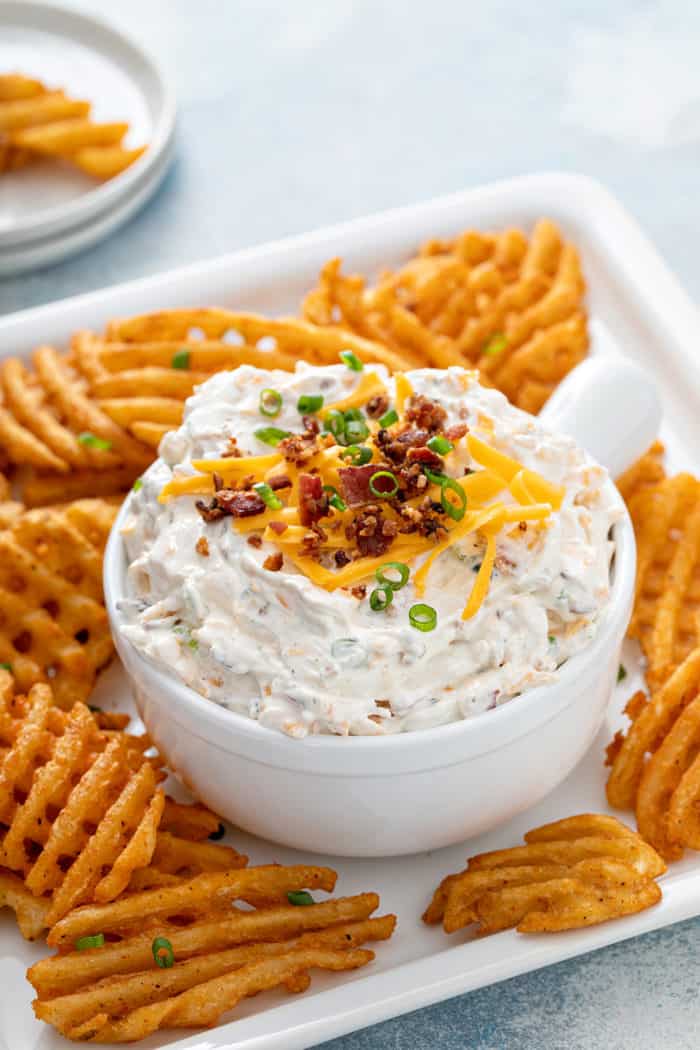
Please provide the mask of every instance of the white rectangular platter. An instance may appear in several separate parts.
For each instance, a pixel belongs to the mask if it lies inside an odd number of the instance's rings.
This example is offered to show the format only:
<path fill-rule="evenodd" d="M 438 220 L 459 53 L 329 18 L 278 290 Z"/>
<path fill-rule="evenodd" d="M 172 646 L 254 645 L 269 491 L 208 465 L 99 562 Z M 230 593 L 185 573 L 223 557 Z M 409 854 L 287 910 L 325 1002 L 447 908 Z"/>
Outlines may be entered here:
<path fill-rule="evenodd" d="M 651 369 L 657 378 L 664 405 L 664 432 L 672 469 L 692 468 L 692 453 L 700 441 L 700 370 L 691 355 L 700 329 L 698 312 L 630 217 L 601 185 L 580 176 L 542 175 L 503 182 L 254 249 L 0 319 L 0 356 L 30 350 L 42 341 L 64 345 L 75 328 L 101 327 L 109 318 L 174 306 L 220 305 L 275 314 L 294 312 L 328 256 L 342 255 L 347 266 L 370 274 L 406 259 L 424 238 L 454 234 L 468 226 L 486 229 L 515 224 L 528 228 L 542 214 L 555 219 L 580 248 L 587 282 L 594 352 L 610 352 L 610 335 L 619 350 Z M 439 852 L 383 861 L 324 858 L 339 871 L 338 891 L 344 895 L 371 889 L 381 893 L 382 910 L 398 914 L 398 932 L 388 945 L 378 945 L 376 961 L 356 978 L 315 978 L 310 993 L 295 998 L 269 993 L 243 1004 L 233 1019 L 210 1031 L 159 1035 L 140 1044 L 147 1048 L 175 1046 L 180 1050 L 298 1050 L 387 1018 L 689 917 L 700 912 L 700 857 L 690 854 L 663 878 L 664 902 L 642 914 L 583 931 L 526 937 L 510 931 L 482 940 L 469 940 L 461 933 L 449 940 L 439 929 L 423 927 L 419 917 L 435 885 L 445 873 L 461 868 L 468 853 L 517 844 L 526 828 L 583 810 L 605 812 L 603 749 L 622 720 L 620 710 L 639 683 L 637 649 L 628 642 L 623 658 L 629 674 L 612 699 L 608 720 L 591 750 L 567 781 L 540 805 L 487 836 Z M 34 1020 L 25 967 L 44 953 L 42 947 L 23 943 L 8 913 L 0 917 L 0 1043 L 7 1050 L 52 1050 L 70 1045 Z M 302 855 L 232 831 L 227 838 L 254 862 L 296 863 Z M 95 703 L 130 709 L 129 688 L 119 666 L 112 666 L 98 685 Z M 549 756 L 533 754 L 531 761 L 546 764 Z M 464 806 L 479 806 L 479 798 L 469 798 Z"/>

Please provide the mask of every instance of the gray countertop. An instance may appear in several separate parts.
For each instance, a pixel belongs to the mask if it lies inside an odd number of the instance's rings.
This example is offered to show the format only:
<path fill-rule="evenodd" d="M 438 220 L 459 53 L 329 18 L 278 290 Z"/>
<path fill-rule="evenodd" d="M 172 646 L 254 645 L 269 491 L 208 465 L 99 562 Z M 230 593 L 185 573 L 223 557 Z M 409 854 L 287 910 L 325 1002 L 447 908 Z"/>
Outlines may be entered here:
<path fill-rule="evenodd" d="M 179 140 L 176 162 L 156 198 L 124 228 L 91 251 L 52 269 L 0 282 L 0 313 L 24 308 L 303 230 L 515 174 L 549 169 L 580 171 L 597 177 L 622 199 L 696 298 L 700 297 L 698 174 L 700 154 L 699 4 L 686 0 L 548 0 L 528 6 L 512 0 L 436 0 L 428 5 L 407 0 L 190 0 L 95 0 L 73 6 L 104 14 L 145 43 L 169 72 L 180 98 Z M 483 1050 L 661 1050 L 700 1047 L 700 1007 L 697 1000 L 699 919 L 464 996 L 327 1044 L 329 1050 L 393 1050 L 433 1048 Z"/>

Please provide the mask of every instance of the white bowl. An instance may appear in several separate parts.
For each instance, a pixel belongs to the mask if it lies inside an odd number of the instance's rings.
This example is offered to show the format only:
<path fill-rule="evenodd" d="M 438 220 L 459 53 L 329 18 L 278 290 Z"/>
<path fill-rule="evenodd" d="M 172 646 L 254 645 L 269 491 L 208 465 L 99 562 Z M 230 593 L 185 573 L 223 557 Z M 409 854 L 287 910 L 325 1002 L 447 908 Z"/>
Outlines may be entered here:
<path fill-rule="evenodd" d="M 613 529 L 616 546 L 611 594 L 591 645 L 561 666 L 556 683 L 533 689 L 480 716 L 436 728 L 383 737 L 319 736 L 296 740 L 210 702 L 138 652 L 120 633 L 117 603 L 126 596 L 126 561 L 120 530 L 128 510 L 128 498 L 112 530 L 105 557 L 105 595 L 116 646 L 132 682 L 138 708 L 149 733 L 173 770 L 201 800 L 240 828 L 299 849 L 342 856 L 391 856 L 444 847 L 489 830 L 538 802 L 567 776 L 585 753 L 599 729 L 616 680 L 620 650 L 630 616 L 635 582 L 635 540 L 630 520 L 618 494 L 623 516 Z M 603 368 L 593 359 L 575 371 L 555 405 L 557 422 L 566 422 L 566 402 L 572 407 L 566 429 L 603 447 L 601 431 L 608 430 L 607 447 L 619 470 L 643 452 L 656 432 L 660 409 L 641 370 L 627 362 Z M 621 451 L 614 414 L 602 420 L 597 410 L 602 396 L 613 386 L 624 399 L 626 422 L 627 453 Z"/>

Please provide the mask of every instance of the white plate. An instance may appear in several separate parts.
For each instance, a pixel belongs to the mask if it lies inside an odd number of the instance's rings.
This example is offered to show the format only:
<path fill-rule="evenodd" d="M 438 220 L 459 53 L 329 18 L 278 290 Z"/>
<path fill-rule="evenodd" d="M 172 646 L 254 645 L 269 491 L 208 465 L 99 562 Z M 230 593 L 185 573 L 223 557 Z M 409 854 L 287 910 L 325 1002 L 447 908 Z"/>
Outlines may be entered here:
<path fill-rule="evenodd" d="M 280 313 L 295 309 L 326 257 L 342 254 L 350 267 L 374 272 L 408 257 L 423 238 L 452 234 L 467 226 L 498 227 L 512 223 L 529 226 L 541 214 L 556 219 L 581 248 L 588 285 L 594 343 L 600 351 L 607 329 L 622 349 L 656 372 L 665 408 L 664 438 L 669 445 L 672 468 L 689 467 L 700 436 L 700 374 L 691 356 L 700 318 L 681 288 L 634 223 L 603 187 L 583 177 L 549 174 L 505 182 L 188 267 L 181 270 L 0 319 L 0 355 L 30 349 L 40 341 L 65 342 L 74 328 L 102 325 L 108 318 L 176 305 L 222 305 Z M 700 856 L 690 853 L 663 878 L 664 902 L 647 912 L 583 931 L 528 937 L 510 931 L 475 942 L 460 934 L 448 939 L 439 929 L 423 927 L 419 916 L 442 875 L 459 869 L 470 852 L 516 844 L 526 828 L 580 811 L 605 811 L 603 751 L 615 728 L 622 724 L 621 705 L 640 683 L 636 648 L 629 642 L 624 657 L 629 676 L 613 697 L 608 723 L 580 766 L 552 796 L 507 826 L 464 845 L 429 854 L 384 861 L 327 860 L 339 870 L 338 892 L 345 894 L 373 889 L 382 894 L 382 909 L 398 913 L 399 930 L 390 944 L 377 946 L 377 961 L 355 978 L 314 978 L 311 993 L 292 999 L 280 994 L 265 994 L 243 1004 L 233 1020 L 205 1033 L 166 1033 L 149 1040 L 144 1047 L 177 1046 L 179 1050 L 298 1050 L 365 1025 L 684 919 L 700 912 Z M 23 943 L 9 915 L 0 921 L 0 1035 L 10 1050 L 53 1050 L 69 1045 L 33 1020 L 24 967 L 42 955 L 42 948 Z M 295 862 L 299 853 L 234 833 L 229 838 L 255 861 Z M 100 683 L 95 702 L 130 703 L 120 669 L 114 665 Z M 547 762 L 547 756 L 533 755 L 533 762 Z M 477 798 L 465 800 L 465 805 L 479 805 Z"/>
<path fill-rule="evenodd" d="M 15 276 L 42 267 L 48 266 L 68 258 L 90 247 L 107 236 L 123 224 L 151 199 L 166 175 L 172 158 L 173 146 L 171 142 L 157 164 L 146 169 L 141 178 L 133 187 L 131 192 L 103 213 L 97 215 L 76 227 L 41 240 L 34 240 L 5 249 L 0 246 L 0 276 Z"/>
<path fill-rule="evenodd" d="M 157 65 L 138 45 L 100 20 L 32 0 L 0 0 L 0 72 L 18 71 L 35 76 L 52 86 L 64 88 L 70 96 L 92 101 L 91 117 L 97 121 L 127 121 L 131 126 L 124 144 L 132 146 L 148 143 L 149 148 L 133 165 L 116 177 L 100 184 L 85 174 L 48 161 L 0 177 L 0 248 L 4 249 L 43 240 L 77 228 L 137 194 L 146 176 L 161 166 L 170 149 L 175 127 L 175 99 Z"/>

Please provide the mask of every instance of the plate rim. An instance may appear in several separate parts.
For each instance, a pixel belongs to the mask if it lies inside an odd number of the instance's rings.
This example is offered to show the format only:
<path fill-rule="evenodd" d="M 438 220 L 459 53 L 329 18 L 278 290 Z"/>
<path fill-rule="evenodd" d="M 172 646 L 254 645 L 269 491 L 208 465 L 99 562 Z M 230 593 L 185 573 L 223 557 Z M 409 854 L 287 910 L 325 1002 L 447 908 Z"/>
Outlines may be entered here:
<path fill-rule="evenodd" d="M 159 61 L 139 44 L 137 39 L 117 28 L 106 18 L 63 7 L 46 0 L 0 0 L 0 24 L 19 25 L 55 33 L 79 42 L 92 51 L 106 53 L 106 49 L 95 45 L 95 37 L 112 43 L 118 55 L 127 55 L 141 66 L 156 87 L 158 108 L 152 136 L 145 153 L 119 175 L 96 185 L 67 203 L 54 205 L 41 211 L 36 215 L 0 232 L 0 248 L 9 249 L 34 240 L 39 240 L 77 226 L 115 206 L 122 199 L 136 192 L 142 179 L 162 158 L 174 140 L 177 115 L 177 104 L 175 92 Z"/>

